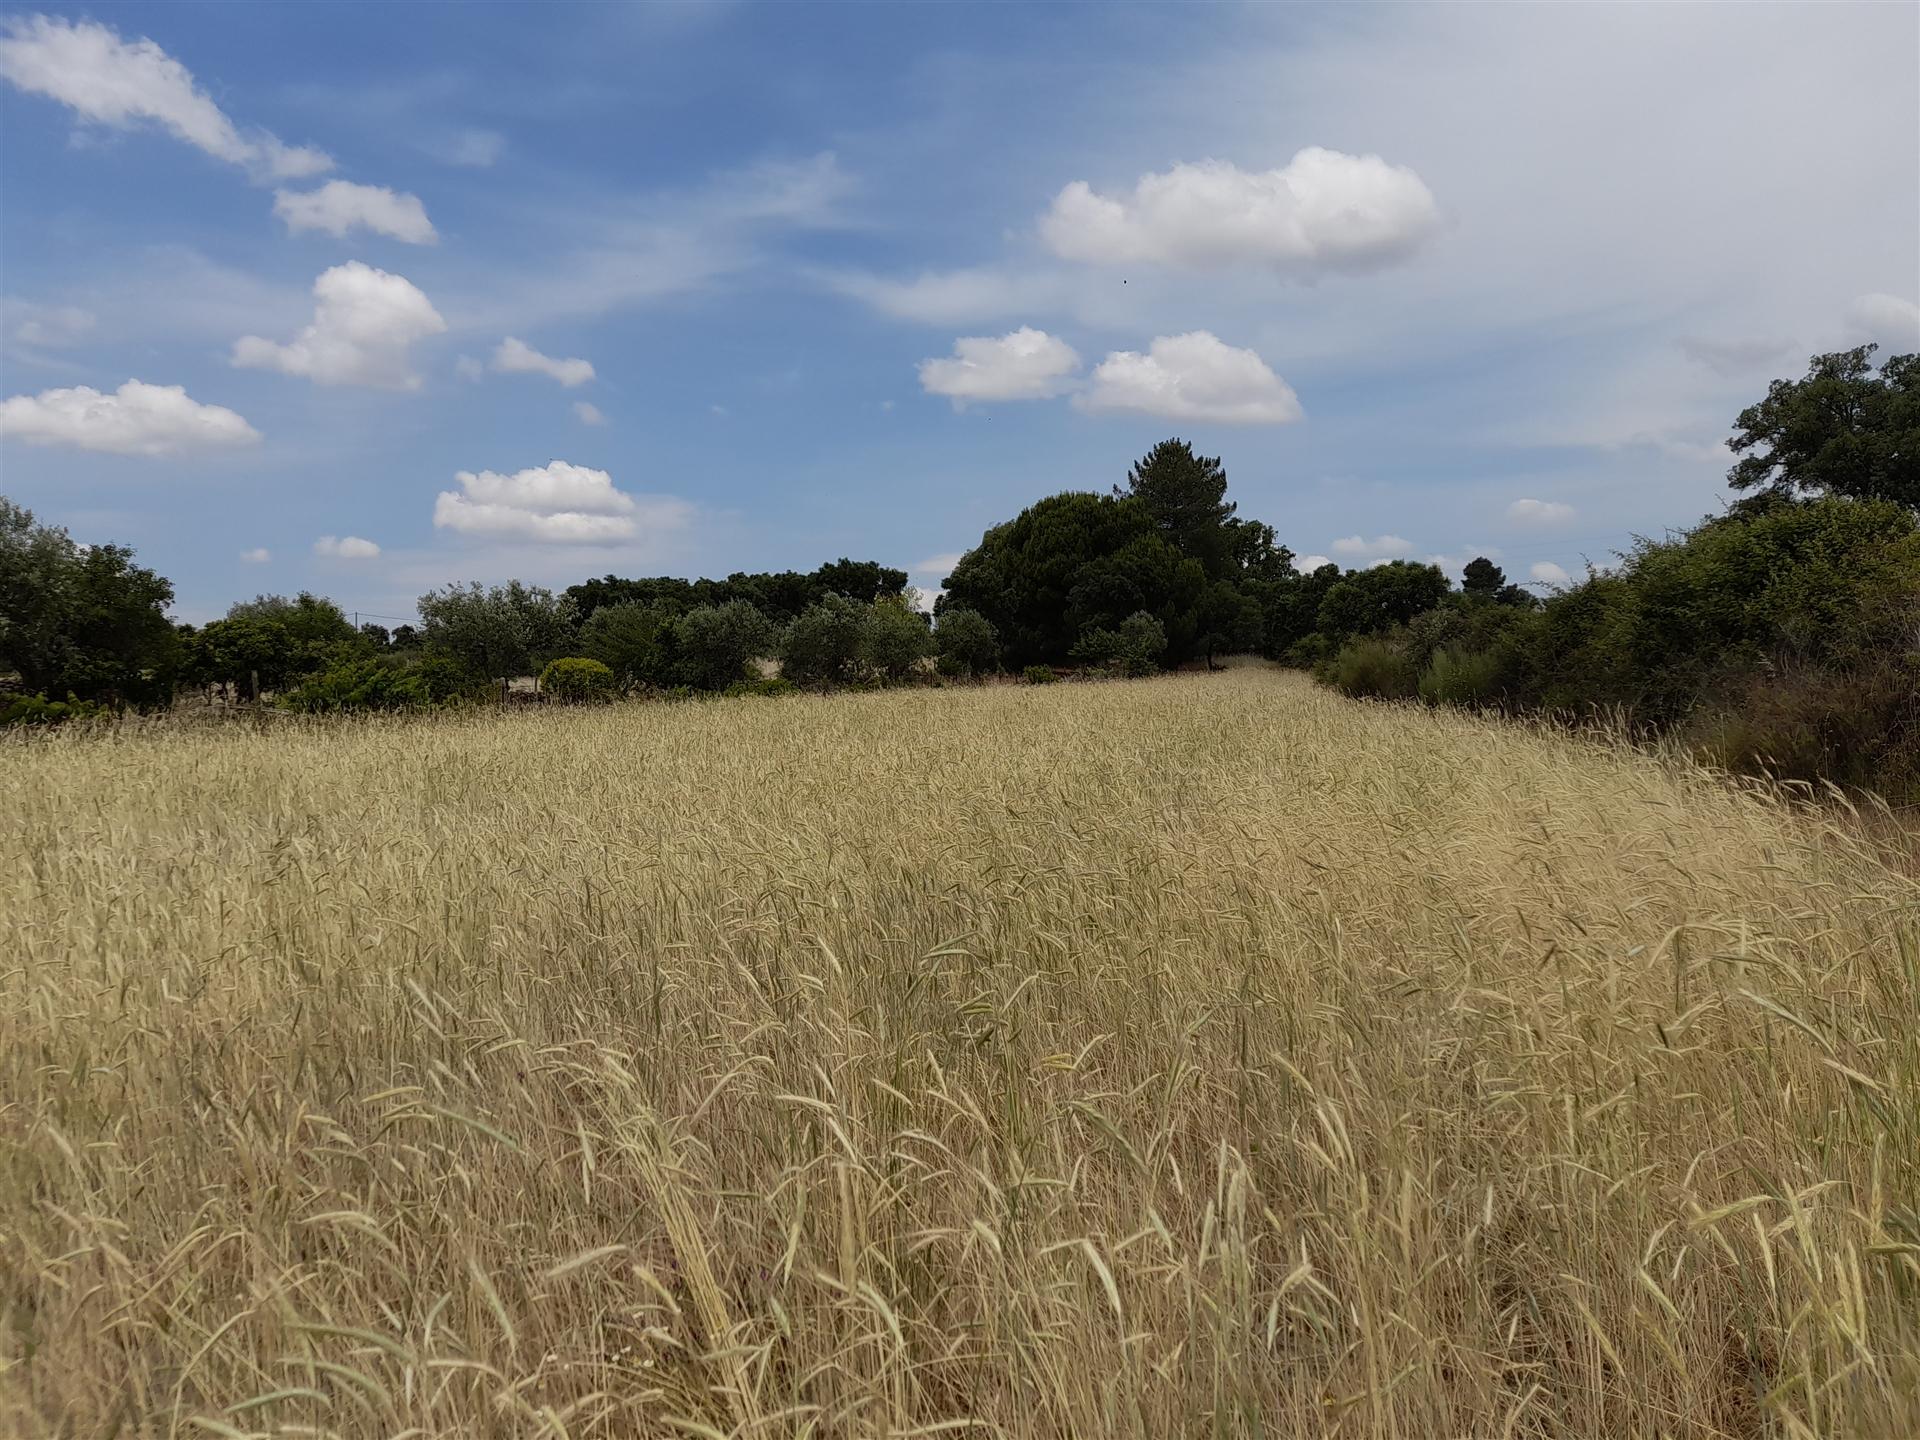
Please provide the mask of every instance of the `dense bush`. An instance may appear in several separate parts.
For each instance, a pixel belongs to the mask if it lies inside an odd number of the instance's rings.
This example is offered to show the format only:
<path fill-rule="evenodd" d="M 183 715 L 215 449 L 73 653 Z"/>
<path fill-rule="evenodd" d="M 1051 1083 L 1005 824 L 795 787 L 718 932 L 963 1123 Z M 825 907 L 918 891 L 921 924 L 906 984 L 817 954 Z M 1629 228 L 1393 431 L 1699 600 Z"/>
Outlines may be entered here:
<path fill-rule="evenodd" d="M 755 697 L 762 698 L 781 698 L 801 693 L 800 688 L 792 682 L 781 676 L 772 676 L 751 680 L 742 680 L 731 685 L 722 693 L 729 698 Z"/>
<path fill-rule="evenodd" d="M 1476 707 L 1495 704 L 1505 693 L 1505 666 L 1501 655 L 1491 651 L 1472 652 L 1443 648 L 1434 652 L 1424 669 L 1419 670 L 1418 694 L 1426 703 Z M 1414 662 L 1408 657 L 1409 668 L 1414 669 Z"/>
<path fill-rule="evenodd" d="M 1025 667 L 1022 673 L 1025 683 L 1032 685 L 1053 684 L 1059 679 L 1052 666 L 1033 664 Z"/>
<path fill-rule="evenodd" d="M 381 656 L 348 661 L 330 667 L 300 682 L 279 697 L 278 703 L 289 710 L 309 714 L 366 711 L 394 711 L 424 708 L 434 703 L 431 685 L 415 668 L 393 658 Z"/>
<path fill-rule="evenodd" d="M 829 595 L 806 610 L 789 625 L 781 645 L 782 675 L 796 684 L 811 687 L 847 685 L 861 676 L 871 608 L 838 595 Z"/>
<path fill-rule="evenodd" d="M 993 671 L 999 664 L 1001 649 L 997 631 L 991 622 L 974 610 L 956 607 L 947 610 L 938 617 L 933 637 L 937 666 L 941 674 L 956 677 L 979 675 Z"/>
<path fill-rule="evenodd" d="M 1419 675 L 1401 647 L 1382 637 L 1369 636 L 1348 642 L 1322 668 L 1322 678 L 1348 695 L 1365 698 L 1400 699 L 1410 698 L 1418 693 Z"/>
<path fill-rule="evenodd" d="M 861 640 L 860 658 L 873 676 L 885 683 L 898 683 L 915 676 L 933 646 L 928 620 L 902 597 L 886 597 L 873 602 L 868 609 Z"/>
<path fill-rule="evenodd" d="M 614 672 L 600 660 L 584 657 L 562 657 L 549 662 L 539 676 L 538 687 L 541 693 L 563 703 L 587 703 L 608 701 L 613 698 L 616 684 Z"/>
<path fill-rule="evenodd" d="M 51 726 L 73 721 L 100 718 L 112 714 L 111 706 L 80 699 L 70 694 L 62 701 L 53 701 L 42 695 L 27 695 L 17 696 L 0 705 L 0 728 L 19 726 Z"/>
<path fill-rule="evenodd" d="M 1148 675 L 1157 671 L 1168 646 L 1166 632 L 1158 618 L 1145 612 L 1135 612 L 1114 629 L 1090 628 L 1083 633 L 1069 654 L 1075 662 L 1114 675 L 1131 677 Z"/>
<path fill-rule="evenodd" d="M 772 654 L 777 644 L 776 629 L 765 616 L 749 602 L 735 600 L 721 605 L 697 607 L 678 618 L 673 624 L 674 672 L 678 682 L 699 691 L 721 691 L 747 677 L 749 663 Z"/>
<path fill-rule="evenodd" d="M 669 683 L 673 673 L 675 612 L 665 603 L 622 602 L 599 607 L 581 627 L 579 641 L 581 652 L 609 667 L 619 687 L 626 690 Z"/>

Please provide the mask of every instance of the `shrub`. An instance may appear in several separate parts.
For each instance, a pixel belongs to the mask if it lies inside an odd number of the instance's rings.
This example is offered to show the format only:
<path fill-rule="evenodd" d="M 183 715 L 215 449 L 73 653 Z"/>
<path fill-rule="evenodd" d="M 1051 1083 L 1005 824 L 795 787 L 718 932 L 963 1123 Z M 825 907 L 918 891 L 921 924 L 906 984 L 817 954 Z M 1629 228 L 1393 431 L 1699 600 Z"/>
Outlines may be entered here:
<path fill-rule="evenodd" d="M 1367 637 L 1349 642 L 1325 665 L 1323 678 L 1349 696 L 1391 699 L 1409 698 L 1417 692 L 1419 678 L 1404 653 L 1394 644 L 1376 637 Z"/>
<path fill-rule="evenodd" d="M 933 637 L 938 667 L 942 674 L 952 676 L 969 676 L 993 671 L 999 663 L 1000 647 L 998 632 L 991 622 L 974 609 L 954 608 L 941 613 L 936 624 Z"/>
<path fill-rule="evenodd" d="M 1154 673 L 1167 649 L 1167 633 L 1159 619 L 1143 610 L 1130 615 L 1117 629 L 1091 628 L 1084 631 L 1069 655 L 1075 662 L 1118 676 L 1142 676 Z"/>
<path fill-rule="evenodd" d="M 435 703 L 428 682 L 412 668 L 389 658 L 375 657 L 337 664 L 309 677 L 279 698 L 280 706 L 300 713 L 315 714 L 349 711 L 393 711 L 423 708 Z"/>
<path fill-rule="evenodd" d="M 19 726 L 50 726 L 78 720 L 90 720 L 108 715 L 112 711 L 107 705 L 77 698 L 70 693 L 64 701 L 53 701 L 42 695 L 27 695 L 17 696 L 0 708 L 0 728 Z"/>
<path fill-rule="evenodd" d="M 896 684 L 911 677 L 927 655 L 932 644 L 927 618 L 912 607 L 902 596 L 887 596 L 874 601 L 869 608 L 861 638 L 859 657 L 879 678 Z"/>
<path fill-rule="evenodd" d="M 1920 803 L 1920 663 L 1898 657 L 1888 657 L 1839 670 L 1791 666 L 1751 677 L 1740 690 L 1698 713 L 1681 733 L 1695 754 L 1724 768 L 1791 781 L 1821 781 L 1876 790 L 1895 804 Z"/>
<path fill-rule="evenodd" d="M 776 644 L 776 630 L 761 611 L 749 602 L 738 600 L 721 605 L 696 607 L 674 621 L 672 633 L 675 652 L 674 668 L 681 683 L 694 689 L 717 692 L 745 678 L 748 662 L 768 654 Z"/>
<path fill-rule="evenodd" d="M 820 687 L 844 685 L 860 677 L 872 608 L 832 593 L 808 608 L 789 625 L 781 646 L 782 674 L 798 685 Z"/>
<path fill-rule="evenodd" d="M 1504 691 L 1505 667 L 1501 656 L 1491 651 L 1466 651 L 1453 648 L 1443 648 L 1436 651 L 1419 679 L 1418 692 L 1421 699 L 1431 705 L 1480 706 L 1495 703 Z"/>
<path fill-rule="evenodd" d="M 1051 667 L 1039 664 L 1025 666 L 1023 673 L 1024 682 L 1031 685 L 1053 684 L 1059 678 Z"/>
<path fill-rule="evenodd" d="M 626 689 L 663 683 L 669 676 L 673 661 L 674 610 L 662 603 L 621 602 L 597 608 L 580 630 L 580 652 L 610 667 L 619 686 Z"/>
<path fill-rule="evenodd" d="M 541 692 L 563 703 L 590 703 L 611 700 L 615 687 L 614 671 L 600 660 L 584 657 L 563 657 L 551 661 L 540 674 L 538 685 Z"/>

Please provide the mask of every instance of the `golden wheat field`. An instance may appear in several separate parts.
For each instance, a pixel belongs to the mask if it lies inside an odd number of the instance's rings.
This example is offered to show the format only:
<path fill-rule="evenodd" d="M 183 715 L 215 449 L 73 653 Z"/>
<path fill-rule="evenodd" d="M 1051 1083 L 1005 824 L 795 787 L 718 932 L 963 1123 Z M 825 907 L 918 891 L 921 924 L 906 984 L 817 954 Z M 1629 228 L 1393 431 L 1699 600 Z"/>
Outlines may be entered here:
<path fill-rule="evenodd" d="M 1920 890 L 1833 824 L 1659 759 L 1488 721 L 1348 702 L 1269 669 L 1151 681 L 463 715 L 414 722 L 216 727 L 0 747 L 0 1432 L 10 1436 L 1906 1436 L 1920 1431 Z"/>

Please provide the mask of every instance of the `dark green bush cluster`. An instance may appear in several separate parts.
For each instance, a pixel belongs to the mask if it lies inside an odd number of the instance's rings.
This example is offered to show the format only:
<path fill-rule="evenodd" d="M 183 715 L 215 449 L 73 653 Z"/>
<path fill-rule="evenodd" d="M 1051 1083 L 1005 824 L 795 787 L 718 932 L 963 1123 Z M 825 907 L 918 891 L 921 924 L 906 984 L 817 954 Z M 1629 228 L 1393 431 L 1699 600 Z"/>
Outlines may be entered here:
<path fill-rule="evenodd" d="M 558 702 L 577 704 L 609 701 L 615 697 L 615 673 L 601 661 L 585 657 L 562 657 L 549 662 L 538 677 L 539 692 Z"/>
<path fill-rule="evenodd" d="M 1613 715 L 1645 731 L 1676 734 L 1717 764 L 1790 778 L 1877 786 L 1892 797 L 1920 799 L 1920 526 L 1911 510 L 1887 500 L 1772 496 L 1711 519 L 1678 538 L 1643 542 L 1611 572 L 1594 574 L 1535 607 L 1503 605 L 1459 593 L 1391 628 L 1348 640 L 1316 672 L 1348 694 L 1567 716 Z"/>
<path fill-rule="evenodd" d="M 426 708 L 436 703 L 428 680 L 404 662 L 385 657 L 370 657 L 338 663 L 306 678 L 279 696 L 278 703 L 284 708 L 303 714 L 398 711 Z"/>
<path fill-rule="evenodd" d="M 1156 616 L 1140 610 L 1128 617 L 1115 628 L 1096 627 L 1085 630 L 1070 651 L 1070 659 L 1101 676 L 1138 677 L 1156 673 L 1169 645 L 1165 628 Z"/>
<path fill-rule="evenodd" d="M 70 693 L 64 701 L 49 700 L 45 695 L 23 695 L 13 697 L 0 707 L 0 728 L 19 726 L 53 726 L 71 721 L 97 719 L 113 714 L 110 706 L 77 698 Z"/>
<path fill-rule="evenodd" d="M 722 693 L 729 698 L 755 697 L 760 698 L 781 698 L 801 693 L 800 687 L 780 675 L 752 680 L 740 680 L 731 685 Z"/>
<path fill-rule="evenodd" d="M 1025 683 L 1032 685 L 1042 685 L 1056 683 L 1059 677 L 1051 666 L 1036 664 L 1025 667 L 1022 673 Z"/>

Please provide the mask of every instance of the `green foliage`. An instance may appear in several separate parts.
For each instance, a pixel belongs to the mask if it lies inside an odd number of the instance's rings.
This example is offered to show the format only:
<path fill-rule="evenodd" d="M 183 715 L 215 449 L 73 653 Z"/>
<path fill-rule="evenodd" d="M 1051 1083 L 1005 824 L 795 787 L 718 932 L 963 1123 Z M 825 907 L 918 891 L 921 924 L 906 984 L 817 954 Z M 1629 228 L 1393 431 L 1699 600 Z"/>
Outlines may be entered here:
<path fill-rule="evenodd" d="M 610 575 L 571 586 L 564 594 L 586 622 L 604 608 L 625 604 L 661 607 L 670 619 L 702 606 L 721 606 L 737 601 L 748 602 L 777 625 L 784 625 L 830 593 L 864 603 L 905 592 L 908 572 L 874 563 L 843 558 L 823 565 L 813 572 L 736 573 L 723 580 L 664 577 L 624 579 Z"/>
<path fill-rule="evenodd" d="M 1873 374 L 1871 358 L 1877 347 L 1871 345 L 1812 357 L 1807 375 L 1798 381 L 1775 380 L 1763 400 L 1740 412 L 1729 448 L 1743 457 L 1729 471 L 1728 482 L 1734 489 L 1886 500 L 1920 511 L 1920 355 L 1892 356 Z"/>
<path fill-rule="evenodd" d="M 1223 580 L 1212 582 L 1202 597 L 1196 613 L 1199 635 L 1196 642 L 1211 668 L 1215 655 L 1255 651 L 1260 647 L 1264 634 L 1264 614 L 1257 596 L 1247 588 Z"/>
<path fill-rule="evenodd" d="M 860 659 L 875 677 L 886 683 L 899 683 L 913 677 L 933 646 L 927 617 L 916 610 L 902 597 L 890 596 L 874 601 L 869 607 L 861 640 Z"/>
<path fill-rule="evenodd" d="M 278 703 L 286 709 L 305 714 L 394 711 L 424 708 L 434 703 L 431 687 L 415 669 L 391 657 L 379 656 L 346 660 L 309 677 L 279 697 Z"/>
<path fill-rule="evenodd" d="M 1494 651 L 1467 651 L 1444 648 L 1435 652 L 1423 670 L 1419 670 L 1418 695 L 1429 704 L 1478 707 L 1496 704 L 1504 692 L 1508 676 L 1502 655 Z M 1408 656 L 1408 669 L 1415 669 L 1412 660 Z"/>
<path fill-rule="evenodd" d="M 998 634 L 992 623 L 976 611 L 962 608 L 945 610 L 938 618 L 933 637 L 939 672 L 950 676 L 972 676 L 990 672 L 998 666 L 1001 652 Z"/>
<path fill-rule="evenodd" d="M 1323 679 L 1348 695 L 1363 698 L 1404 699 L 1413 697 L 1418 691 L 1419 674 L 1398 646 L 1379 636 L 1367 636 L 1349 641 L 1323 667 Z"/>
<path fill-rule="evenodd" d="M 1449 582 L 1438 566 L 1397 560 L 1363 570 L 1351 571 L 1327 588 L 1318 608 L 1317 628 L 1337 643 L 1353 637 L 1381 634 L 1437 604 L 1448 592 Z"/>
<path fill-rule="evenodd" d="M 1094 667 L 1108 674 L 1131 677 L 1150 675 L 1158 670 L 1167 648 L 1166 632 L 1157 617 L 1142 611 L 1130 616 L 1115 629 L 1090 628 L 1077 641 L 1071 653 L 1075 663 Z"/>
<path fill-rule="evenodd" d="M 1135 499 L 1167 542 L 1185 555 L 1200 562 L 1208 577 L 1224 575 L 1231 564 L 1233 544 L 1227 528 L 1234 516 L 1236 505 L 1226 500 L 1227 477 L 1219 458 L 1196 455 L 1189 443 L 1175 438 L 1160 442 L 1131 468 L 1126 486 L 1115 486 L 1114 497 Z"/>
<path fill-rule="evenodd" d="M 597 608 L 580 629 L 580 651 L 608 667 L 623 690 L 668 683 L 673 674 L 675 611 L 663 601 L 646 603 L 622 602 Z"/>
<path fill-rule="evenodd" d="M 27 690 L 115 703 L 160 704 L 170 700 L 179 662 L 180 638 L 165 613 L 173 598 L 172 585 L 152 571 L 134 564 L 130 549 L 112 544 L 79 545 L 61 528 L 37 525 L 31 513 L 0 496 L 0 669 L 15 669 Z"/>
<path fill-rule="evenodd" d="M 1030 685 L 1040 685 L 1056 683 L 1059 677 L 1051 666 L 1034 664 L 1025 667 L 1022 673 L 1023 681 Z"/>
<path fill-rule="evenodd" d="M 782 675 L 798 685 L 820 688 L 846 685 L 861 677 L 871 607 L 832 593 L 798 616 L 786 630 L 780 649 Z"/>
<path fill-rule="evenodd" d="M 77 698 L 70 693 L 64 701 L 53 701 L 42 695 L 18 695 L 0 707 L 0 729 L 18 726 L 51 726 L 73 721 L 92 720 L 110 715 L 112 711 L 109 706 Z"/>
<path fill-rule="evenodd" d="M 563 703 L 591 703 L 612 700 L 616 686 L 614 671 L 599 660 L 586 657 L 562 657 L 550 661 L 539 675 L 538 687 L 541 693 Z"/>
<path fill-rule="evenodd" d="M 512 580 L 503 585 L 452 584 L 419 597 L 423 642 L 428 652 L 450 658 L 476 679 L 503 679 L 535 672 L 549 660 L 574 649 L 575 632 L 573 604 L 543 588 Z"/>
<path fill-rule="evenodd" d="M 721 691 L 746 677 L 749 662 L 771 655 L 777 644 L 777 631 L 760 611 L 745 601 L 735 600 L 722 605 L 697 607 L 675 620 L 672 631 L 675 673 L 679 682 L 699 691 Z"/>

